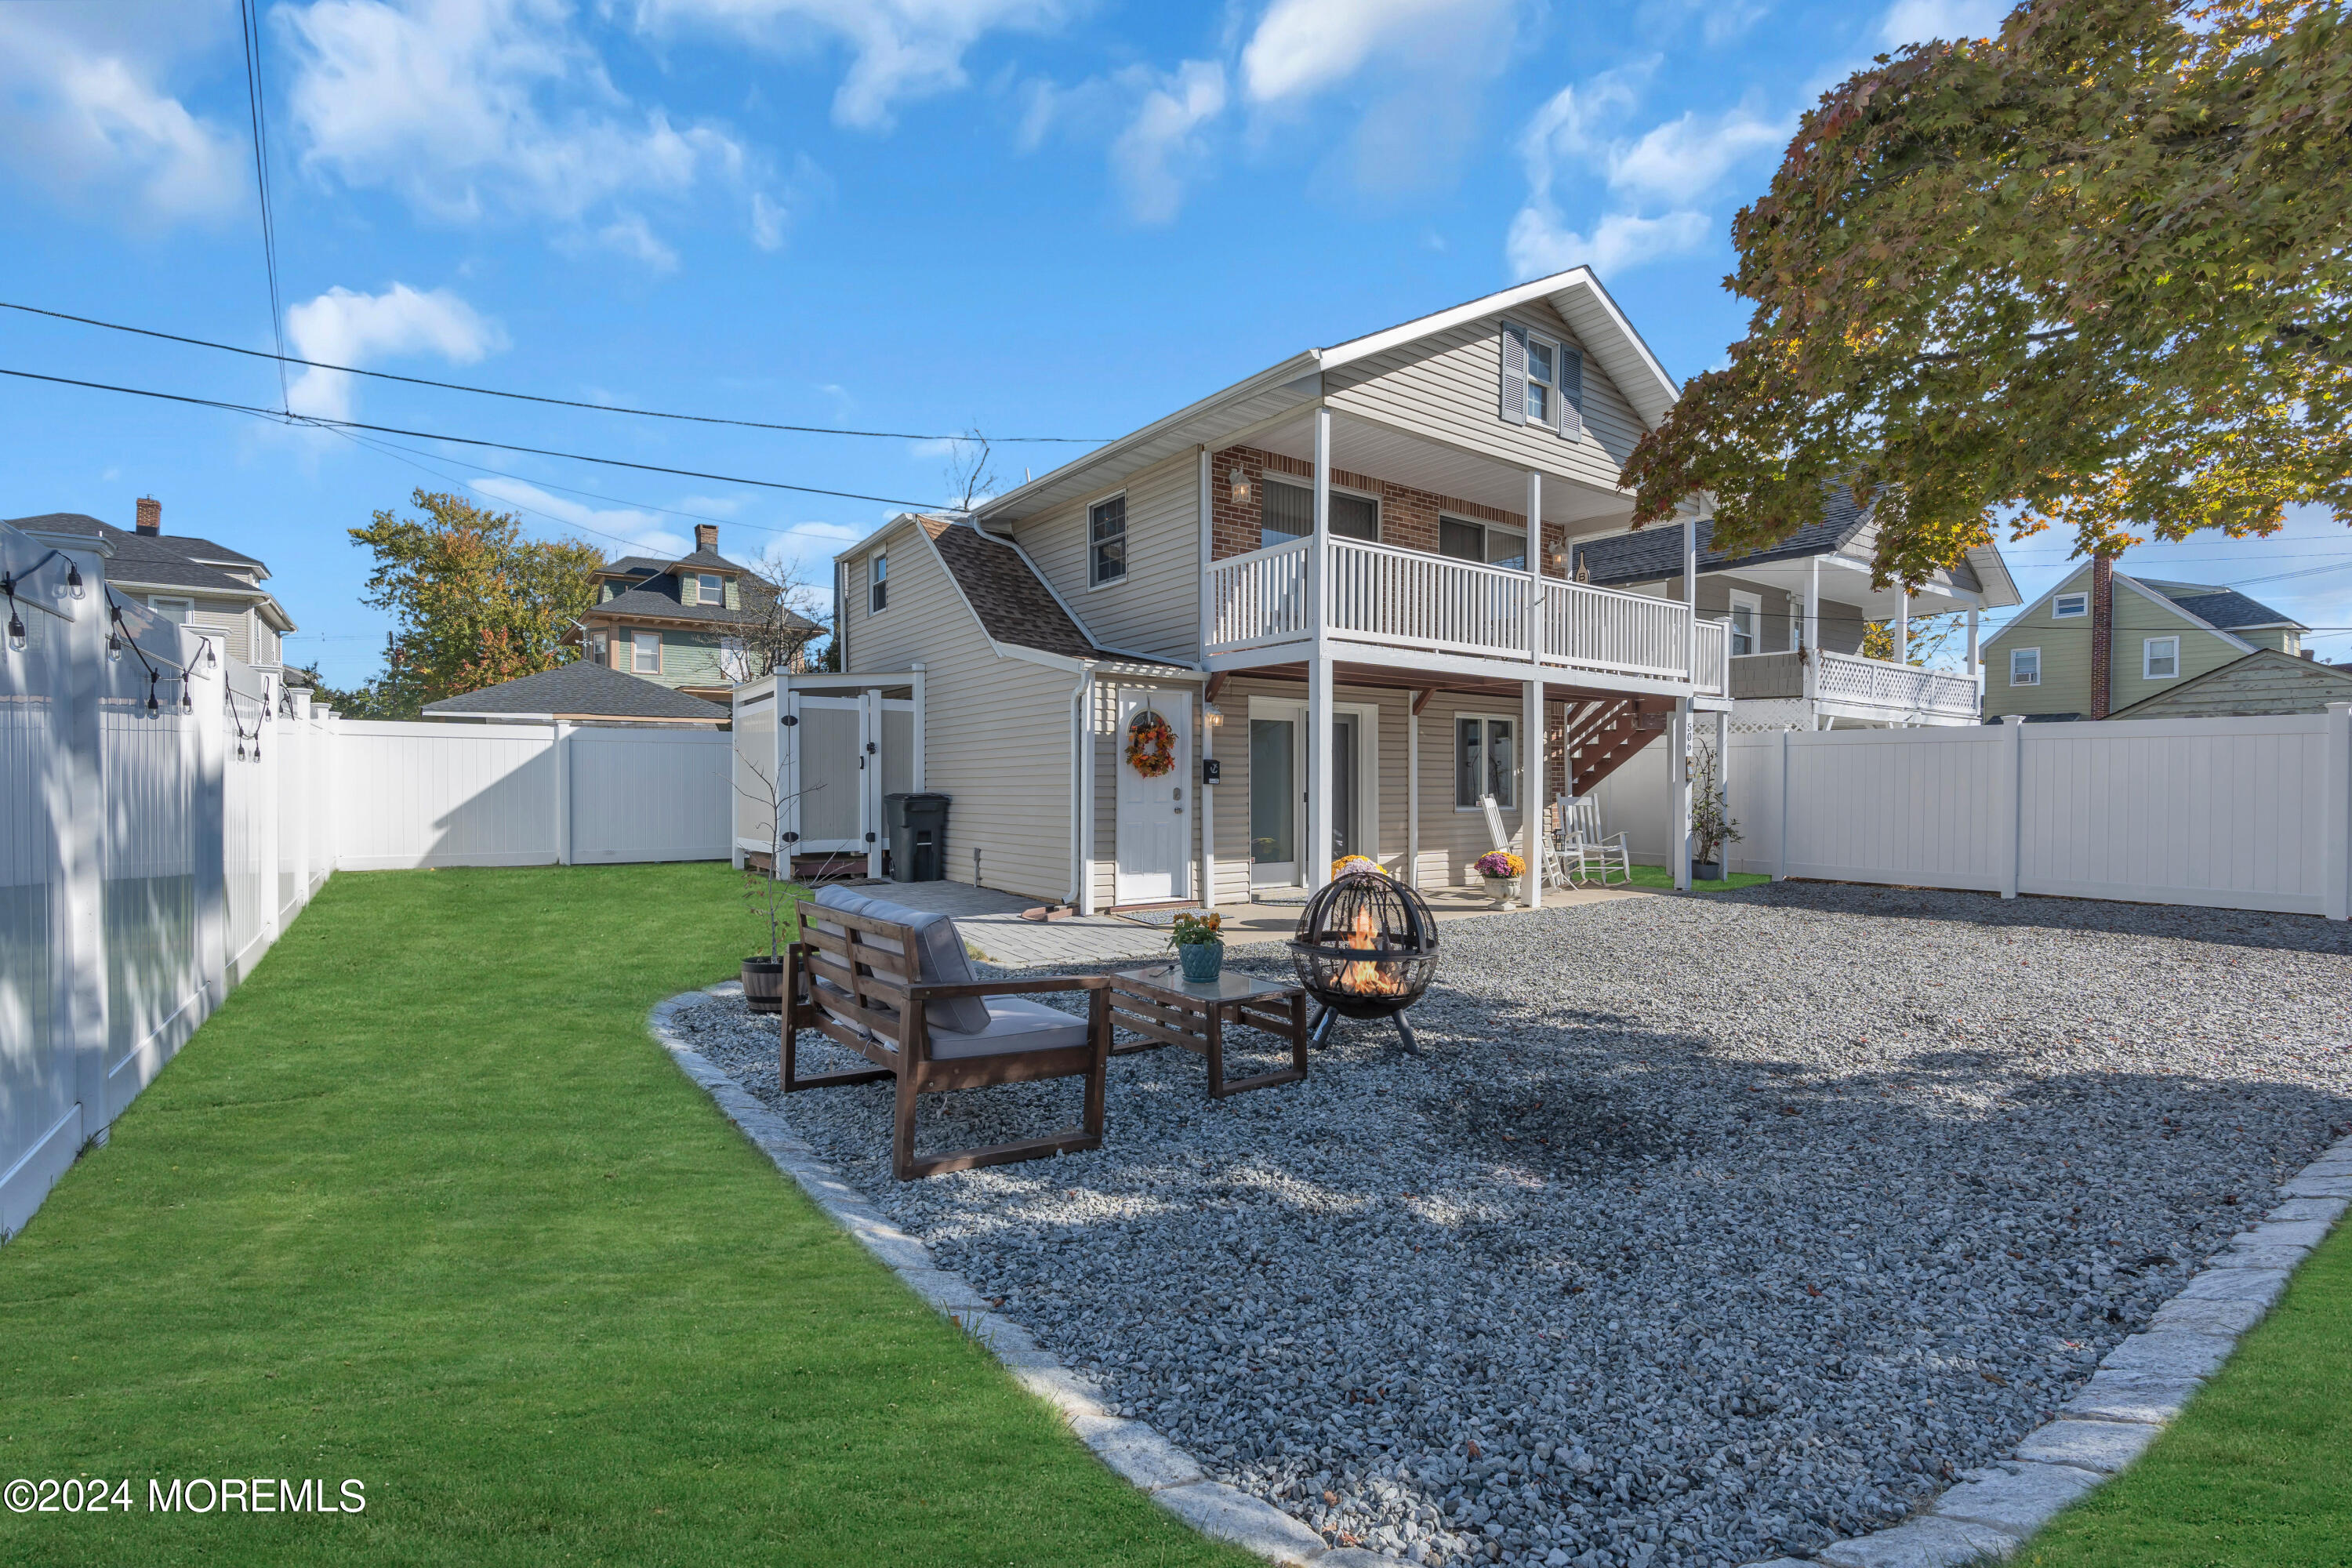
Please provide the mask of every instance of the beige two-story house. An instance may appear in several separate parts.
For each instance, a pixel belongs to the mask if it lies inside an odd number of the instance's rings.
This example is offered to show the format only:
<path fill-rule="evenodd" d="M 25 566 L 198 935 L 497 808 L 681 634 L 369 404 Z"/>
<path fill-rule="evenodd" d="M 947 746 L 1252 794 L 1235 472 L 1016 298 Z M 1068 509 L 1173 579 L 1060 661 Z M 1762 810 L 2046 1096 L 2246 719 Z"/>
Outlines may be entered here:
<path fill-rule="evenodd" d="M 1306 350 L 961 515 L 902 515 L 835 557 L 842 679 L 919 693 L 918 778 L 952 799 L 942 863 L 960 880 L 982 862 L 988 885 L 1097 909 L 1171 901 L 1228 903 L 1319 886 L 1338 856 L 1361 853 L 1422 887 L 1461 884 L 1492 838 L 1482 802 L 1491 796 L 1522 853 L 1545 802 L 1586 790 L 1648 742 L 1732 709 L 1732 625 L 1693 605 L 1701 513 L 1643 531 L 1679 556 L 1670 586 L 1577 581 L 1576 547 L 1628 532 L 1633 499 L 1617 479 L 1635 443 L 1671 407 L 1678 390 L 1593 275 L 1580 268 L 1328 348 Z"/>

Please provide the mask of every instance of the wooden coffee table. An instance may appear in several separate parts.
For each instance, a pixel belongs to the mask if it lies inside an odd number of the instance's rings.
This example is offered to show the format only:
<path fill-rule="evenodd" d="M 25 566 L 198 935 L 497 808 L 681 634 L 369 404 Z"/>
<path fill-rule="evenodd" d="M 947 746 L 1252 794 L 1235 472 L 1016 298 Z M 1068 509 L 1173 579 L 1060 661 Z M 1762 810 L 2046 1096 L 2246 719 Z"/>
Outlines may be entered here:
<path fill-rule="evenodd" d="M 1208 1097 L 1219 1100 L 1238 1092 L 1303 1080 L 1307 1074 L 1307 994 L 1297 984 L 1260 981 L 1228 973 L 1207 984 L 1186 981 L 1176 963 L 1114 973 L 1109 998 L 1112 1026 L 1146 1037 L 1144 1041 L 1113 1046 L 1112 1055 L 1129 1054 L 1172 1044 L 1206 1058 Z M 1224 1030 L 1236 1026 L 1249 1026 L 1291 1043 L 1292 1066 L 1230 1081 L 1224 1073 Z"/>

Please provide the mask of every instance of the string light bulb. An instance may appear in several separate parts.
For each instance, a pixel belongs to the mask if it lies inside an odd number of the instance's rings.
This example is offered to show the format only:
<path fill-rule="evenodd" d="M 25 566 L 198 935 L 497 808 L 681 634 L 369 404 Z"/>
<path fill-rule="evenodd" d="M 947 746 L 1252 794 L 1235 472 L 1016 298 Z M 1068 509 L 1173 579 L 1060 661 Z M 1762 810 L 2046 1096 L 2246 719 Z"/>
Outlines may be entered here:
<path fill-rule="evenodd" d="M 182 689 L 181 710 L 184 714 L 193 714 L 193 704 L 187 679 L 184 674 L 181 679 Z"/>
<path fill-rule="evenodd" d="M 12 599 L 7 630 L 8 645 L 12 651 L 23 652 L 27 645 L 27 636 L 26 626 L 19 615 L 16 612 Z"/>
<path fill-rule="evenodd" d="M 71 598 L 77 601 L 84 600 L 86 594 L 86 586 L 77 565 L 69 560 L 67 576 L 67 585 Z"/>
<path fill-rule="evenodd" d="M 150 673 L 151 687 L 150 695 L 145 705 L 145 711 L 149 717 L 152 718 L 160 716 L 160 703 L 156 694 L 157 676 Z"/>

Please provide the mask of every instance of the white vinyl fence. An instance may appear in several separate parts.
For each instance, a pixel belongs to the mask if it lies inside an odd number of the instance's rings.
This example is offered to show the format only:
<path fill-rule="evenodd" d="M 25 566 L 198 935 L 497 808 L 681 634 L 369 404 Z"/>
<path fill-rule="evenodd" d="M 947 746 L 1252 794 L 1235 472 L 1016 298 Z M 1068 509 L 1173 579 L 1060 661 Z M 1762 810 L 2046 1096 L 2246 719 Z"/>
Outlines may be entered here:
<path fill-rule="evenodd" d="M 57 1179 L 144 1088 L 336 869 L 728 858 L 731 849 L 731 740 L 719 731 L 535 725 L 377 724 L 341 721 L 106 585 L 103 560 L 85 536 L 38 537 L 0 524 L 0 567 L 26 646 L 0 643 L 0 1240 L 20 1230 Z"/>
<path fill-rule="evenodd" d="M 2352 708 L 2340 704 L 2318 715 L 1754 733 L 1732 738 L 1728 771 L 1731 812 L 1743 836 L 1728 854 L 1731 869 L 1789 877 L 2305 913 L 2344 920 L 2352 910 Z"/>

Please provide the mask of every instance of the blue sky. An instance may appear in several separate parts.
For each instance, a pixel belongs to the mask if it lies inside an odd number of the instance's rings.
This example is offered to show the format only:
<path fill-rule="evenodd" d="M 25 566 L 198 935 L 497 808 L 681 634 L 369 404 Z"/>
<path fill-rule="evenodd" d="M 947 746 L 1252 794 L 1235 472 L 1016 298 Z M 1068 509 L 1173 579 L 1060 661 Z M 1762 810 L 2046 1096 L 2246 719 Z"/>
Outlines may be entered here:
<path fill-rule="evenodd" d="M 1988 0 L 1651 0 L 1604 7 L 1488 0 L 1249 0 L 1220 7 L 993 0 L 318 0 L 262 8 L 261 58 L 289 351 L 307 357 L 598 403 L 906 432 L 1111 437 L 1275 361 L 1570 265 L 1591 263 L 1674 374 L 1717 363 L 1746 312 L 1724 289 L 1729 216 L 1761 187 L 1802 106 L 1879 49 L 1994 22 Z M 344 684 L 375 669 L 383 626 L 357 598 L 367 563 L 344 532 L 422 486 L 459 489 L 615 552 L 674 547 L 707 517 L 732 555 L 824 561 L 892 507 L 410 440 L 400 452 L 217 411 L 6 380 L 5 515 L 81 510 L 127 527 L 137 495 L 157 495 L 169 530 L 206 534 L 265 557 L 301 631 L 289 651 Z M 0 171 L 10 216 L 0 299 L 261 349 L 272 342 L 235 0 L 8 0 L 0 5 Z M 684 426 L 302 373 L 286 395 L 303 412 L 916 501 L 944 493 L 938 446 Z M 278 374 L 267 363 L 0 311 L 0 366 L 260 405 L 279 402 Z M 2309 517 L 2270 542 L 2201 542 L 2132 553 L 2126 570 L 2232 583 L 2352 559 L 2341 527 Z M 2315 626 L 2352 626 L 2350 571 L 2251 588 Z M 2029 593 L 2061 572 L 2065 548 L 2039 539 L 2011 552 Z M 1004 445 L 999 476 L 1050 467 L 1073 447 Z"/>

